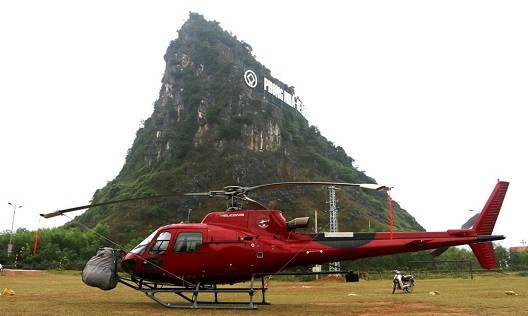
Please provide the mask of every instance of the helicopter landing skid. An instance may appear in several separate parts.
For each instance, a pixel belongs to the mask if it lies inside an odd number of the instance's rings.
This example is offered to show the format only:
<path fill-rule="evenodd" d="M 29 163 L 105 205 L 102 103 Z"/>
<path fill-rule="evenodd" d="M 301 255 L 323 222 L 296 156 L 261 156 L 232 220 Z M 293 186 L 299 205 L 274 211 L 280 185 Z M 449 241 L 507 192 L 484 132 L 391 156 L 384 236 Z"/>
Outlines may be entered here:
<path fill-rule="evenodd" d="M 161 305 L 168 308 L 189 309 L 242 309 L 253 310 L 257 309 L 256 304 L 269 304 L 264 299 L 264 293 L 267 288 L 254 288 L 254 279 L 251 279 L 250 287 L 224 288 L 219 288 L 215 285 L 205 286 L 199 283 L 195 286 L 191 287 L 177 287 L 155 288 L 148 288 L 140 289 L 145 295 Z M 247 293 L 249 296 L 249 301 L 244 302 L 226 301 L 219 301 L 218 296 L 219 293 L 227 293 L 231 294 L 236 293 Z M 173 293 L 184 299 L 184 300 L 191 305 L 187 305 L 180 303 L 175 304 L 167 302 L 156 295 L 161 293 Z M 261 303 L 253 303 L 254 292 L 262 291 L 263 299 Z M 199 294 L 210 294 L 214 295 L 214 300 L 204 301 L 199 299 Z"/>

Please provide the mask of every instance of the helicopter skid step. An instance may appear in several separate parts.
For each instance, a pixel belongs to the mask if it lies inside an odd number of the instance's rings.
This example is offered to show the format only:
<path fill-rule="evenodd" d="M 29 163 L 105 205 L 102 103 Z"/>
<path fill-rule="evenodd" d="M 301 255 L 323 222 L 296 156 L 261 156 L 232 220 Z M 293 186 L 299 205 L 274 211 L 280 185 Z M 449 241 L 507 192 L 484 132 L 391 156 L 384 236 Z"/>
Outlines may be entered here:
<path fill-rule="evenodd" d="M 160 288 L 140 289 L 145 295 L 161 305 L 168 308 L 191 309 L 244 309 L 253 310 L 257 309 L 256 305 L 253 301 L 254 293 L 260 291 L 264 294 L 266 288 L 253 288 L 253 281 L 250 287 L 245 288 L 243 287 L 233 288 L 203 287 L 200 283 L 193 287 L 182 287 Z M 249 296 L 249 301 L 244 302 L 226 301 L 218 301 L 218 293 L 226 294 L 239 293 L 247 293 Z M 175 304 L 166 302 L 155 295 L 159 293 L 173 293 L 179 296 L 189 303 L 191 305 L 180 304 L 182 303 Z M 214 294 L 214 301 L 199 301 L 198 295 L 207 293 L 211 293 Z M 270 304 L 263 299 L 263 301 L 257 304 Z"/>

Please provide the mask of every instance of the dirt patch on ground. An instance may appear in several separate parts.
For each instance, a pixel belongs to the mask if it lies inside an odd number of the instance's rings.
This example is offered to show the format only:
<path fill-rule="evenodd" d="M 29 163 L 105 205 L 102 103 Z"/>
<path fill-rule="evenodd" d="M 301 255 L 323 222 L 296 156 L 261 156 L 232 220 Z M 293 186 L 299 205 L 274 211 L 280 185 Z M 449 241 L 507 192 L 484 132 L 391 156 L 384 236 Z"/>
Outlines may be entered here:
<path fill-rule="evenodd" d="M 345 278 L 340 276 L 329 275 L 321 278 L 315 281 L 322 282 L 345 282 Z"/>
<path fill-rule="evenodd" d="M 364 316 L 370 316 L 388 314 L 392 314 L 403 315 L 407 313 L 411 313 L 413 315 L 473 315 L 468 313 L 468 309 L 462 308 L 445 307 L 441 307 L 424 303 L 422 304 L 412 304 L 412 306 L 406 306 L 403 304 L 399 306 L 381 307 L 375 307 L 367 312 L 360 313 L 359 315 Z"/>

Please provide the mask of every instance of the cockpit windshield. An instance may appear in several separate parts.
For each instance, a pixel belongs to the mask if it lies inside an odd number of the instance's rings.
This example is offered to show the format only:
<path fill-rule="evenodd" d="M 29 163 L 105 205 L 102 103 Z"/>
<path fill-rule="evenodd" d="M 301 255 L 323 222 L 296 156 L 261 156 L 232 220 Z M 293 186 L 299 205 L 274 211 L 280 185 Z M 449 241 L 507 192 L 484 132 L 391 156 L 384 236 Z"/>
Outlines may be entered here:
<path fill-rule="evenodd" d="M 140 243 L 133 249 L 129 252 L 136 254 L 142 254 L 157 232 L 157 230 L 152 233 Z"/>

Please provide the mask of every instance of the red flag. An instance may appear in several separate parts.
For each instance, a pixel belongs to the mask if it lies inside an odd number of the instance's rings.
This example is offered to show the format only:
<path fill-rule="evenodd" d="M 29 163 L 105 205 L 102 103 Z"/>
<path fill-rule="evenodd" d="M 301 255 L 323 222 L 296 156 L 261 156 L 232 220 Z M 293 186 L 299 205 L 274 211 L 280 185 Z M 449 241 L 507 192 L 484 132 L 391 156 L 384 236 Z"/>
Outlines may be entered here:
<path fill-rule="evenodd" d="M 35 241 L 33 250 L 33 254 L 36 254 L 37 250 L 38 240 L 38 229 L 36 230 Z"/>

